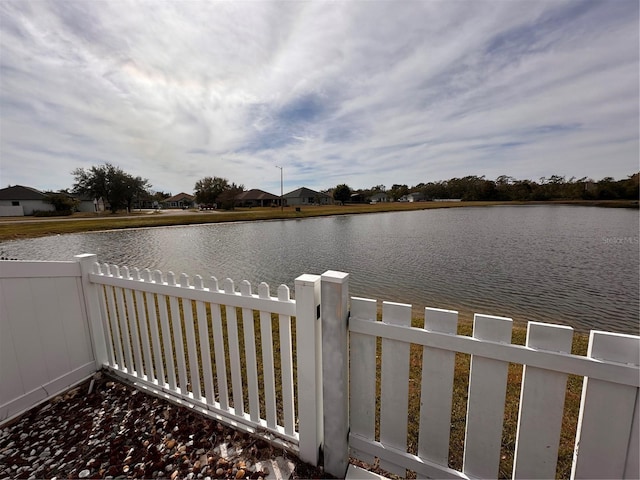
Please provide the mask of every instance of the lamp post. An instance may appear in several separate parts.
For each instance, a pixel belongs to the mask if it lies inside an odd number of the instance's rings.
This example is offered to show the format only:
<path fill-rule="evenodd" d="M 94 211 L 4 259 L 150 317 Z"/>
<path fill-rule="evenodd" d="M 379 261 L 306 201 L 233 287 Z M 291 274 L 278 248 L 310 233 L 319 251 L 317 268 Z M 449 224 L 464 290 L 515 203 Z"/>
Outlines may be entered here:
<path fill-rule="evenodd" d="M 281 190 L 280 201 L 281 211 L 283 211 L 283 167 L 279 166 L 276 166 L 276 168 L 279 168 L 281 173 Z"/>

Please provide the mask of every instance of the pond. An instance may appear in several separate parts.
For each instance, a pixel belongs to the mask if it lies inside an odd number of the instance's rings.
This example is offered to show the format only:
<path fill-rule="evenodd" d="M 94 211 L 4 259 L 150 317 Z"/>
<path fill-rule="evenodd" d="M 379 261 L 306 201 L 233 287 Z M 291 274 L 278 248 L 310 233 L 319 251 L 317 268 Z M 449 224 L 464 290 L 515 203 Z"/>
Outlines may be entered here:
<path fill-rule="evenodd" d="M 639 219 L 637 210 L 626 209 L 542 205 L 524 206 L 474 207 L 325 217 L 305 219 L 137 229 L 65 235 L 0 243 L 4 255 L 25 260 L 69 260 L 79 253 L 96 253 L 101 262 L 189 274 L 250 281 L 255 288 L 264 280 L 274 288 L 282 282 L 293 289 L 294 279 L 301 274 L 338 270 L 350 273 L 350 295 L 414 304 L 418 309 L 427 306 L 458 310 L 466 316 L 473 312 L 512 317 L 516 322 L 539 321 L 567 324 L 579 330 L 598 329 L 634 334 L 639 333 Z"/>

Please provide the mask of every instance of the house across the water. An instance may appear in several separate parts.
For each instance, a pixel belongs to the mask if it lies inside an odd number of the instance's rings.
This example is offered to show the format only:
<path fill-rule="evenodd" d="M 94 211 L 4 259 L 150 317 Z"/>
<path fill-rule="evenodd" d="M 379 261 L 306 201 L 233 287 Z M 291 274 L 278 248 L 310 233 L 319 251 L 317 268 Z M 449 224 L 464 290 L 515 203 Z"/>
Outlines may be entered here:
<path fill-rule="evenodd" d="M 285 204 L 289 206 L 310 205 L 326 205 L 331 204 L 332 199 L 329 195 L 309 189 L 310 188 L 302 187 L 284 195 Z"/>

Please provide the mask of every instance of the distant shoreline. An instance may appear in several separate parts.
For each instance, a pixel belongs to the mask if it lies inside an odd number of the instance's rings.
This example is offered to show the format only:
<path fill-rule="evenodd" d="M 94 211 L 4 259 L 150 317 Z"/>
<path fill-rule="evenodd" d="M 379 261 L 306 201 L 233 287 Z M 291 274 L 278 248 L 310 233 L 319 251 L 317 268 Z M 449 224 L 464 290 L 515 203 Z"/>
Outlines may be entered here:
<path fill-rule="evenodd" d="M 454 202 L 428 202 L 402 203 L 396 202 L 369 204 L 355 204 L 320 206 L 289 206 L 282 210 L 278 207 L 264 208 L 241 208 L 231 211 L 202 211 L 193 210 L 181 211 L 141 212 L 135 211 L 130 214 L 75 214 L 69 217 L 0 217 L 0 242 L 53 235 L 132 228 L 203 224 L 229 222 L 268 220 L 296 219 L 326 216 L 449 208 L 499 206 L 522 206 L 541 205 L 590 206 L 610 208 L 628 208 L 639 209 L 638 201 L 620 200 L 560 200 L 556 201 L 542 201 L 500 202 L 496 201 Z"/>

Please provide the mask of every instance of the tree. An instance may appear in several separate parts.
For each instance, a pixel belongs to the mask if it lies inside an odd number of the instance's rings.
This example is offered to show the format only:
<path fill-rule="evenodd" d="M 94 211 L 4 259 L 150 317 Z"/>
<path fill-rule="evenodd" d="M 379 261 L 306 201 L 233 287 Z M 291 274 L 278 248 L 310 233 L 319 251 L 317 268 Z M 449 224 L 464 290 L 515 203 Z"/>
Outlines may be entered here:
<path fill-rule="evenodd" d="M 140 177 L 134 177 L 121 169 L 111 164 L 107 163 L 104 165 L 98 166 L 94 166 L 89 169 L 77 168 L 72 173 L 76 179 L 73 188 L 74 193 L 88 195 L 95 199 L 102 198 L 108 203 L 112 213 L 123 207 L 130 207 L 133 199 L 138 195 L 143 195 L 150 186 L 147 180 Z"/>
<path fill-rule="evenodd" d="M 390 196 L 392 197 L 394 201 L 397 201 L 402 197 L 408 194 L 409 192 L 408 186 L 405 184 L 401 185 L 397 184 L 393 184 L 389 192 Z"/>
<path fill-rule="evenodd" d="M 244 185 L 236 185 L 234 182 L 225 188 L 218 196 L 217 199 L 223 209 L 229 210 L 233 210 L 235 206 L 235 200 L 237 196 L 244 191 Z"/>
<path fill-rule="evenodd" d="M 162 203 L 166 199 L 171 197 L 172 195 L 170 192 L 158 191 L 154 192 L 150 192 L 150 199 L 154 207 L 155 208 L 159 207 Z"/>
<path fill-rule="evenodd" d="M 54 206 L 56 212 L 63 212 L 66 214 L 71 214 L 77 208 L 80 203 L 80 201 L 72 196 L 66 191 L 61 191 L 57 193 L 51 192 L 46 194 L 46 201 Z"/>
<path fill-rule="evenodd" d="M 334 189 L 333 196 L 334 200 L 339 201 L 342 205 L 350 199 L 352 191 L 348 185 L 344 184 L 339 184 L 341 185 L 336 186 L 335 191 Z"/>
<path fill-rule="evenodd" d="M 228 180 L 220 177 L 205 177 L 198 181 L 197 181 L 194 187 L 195 195 L 195 201 L 200 204 L 204 204 L 211 205 L 217 202 L 219 196 L 230 187 Z"/>

